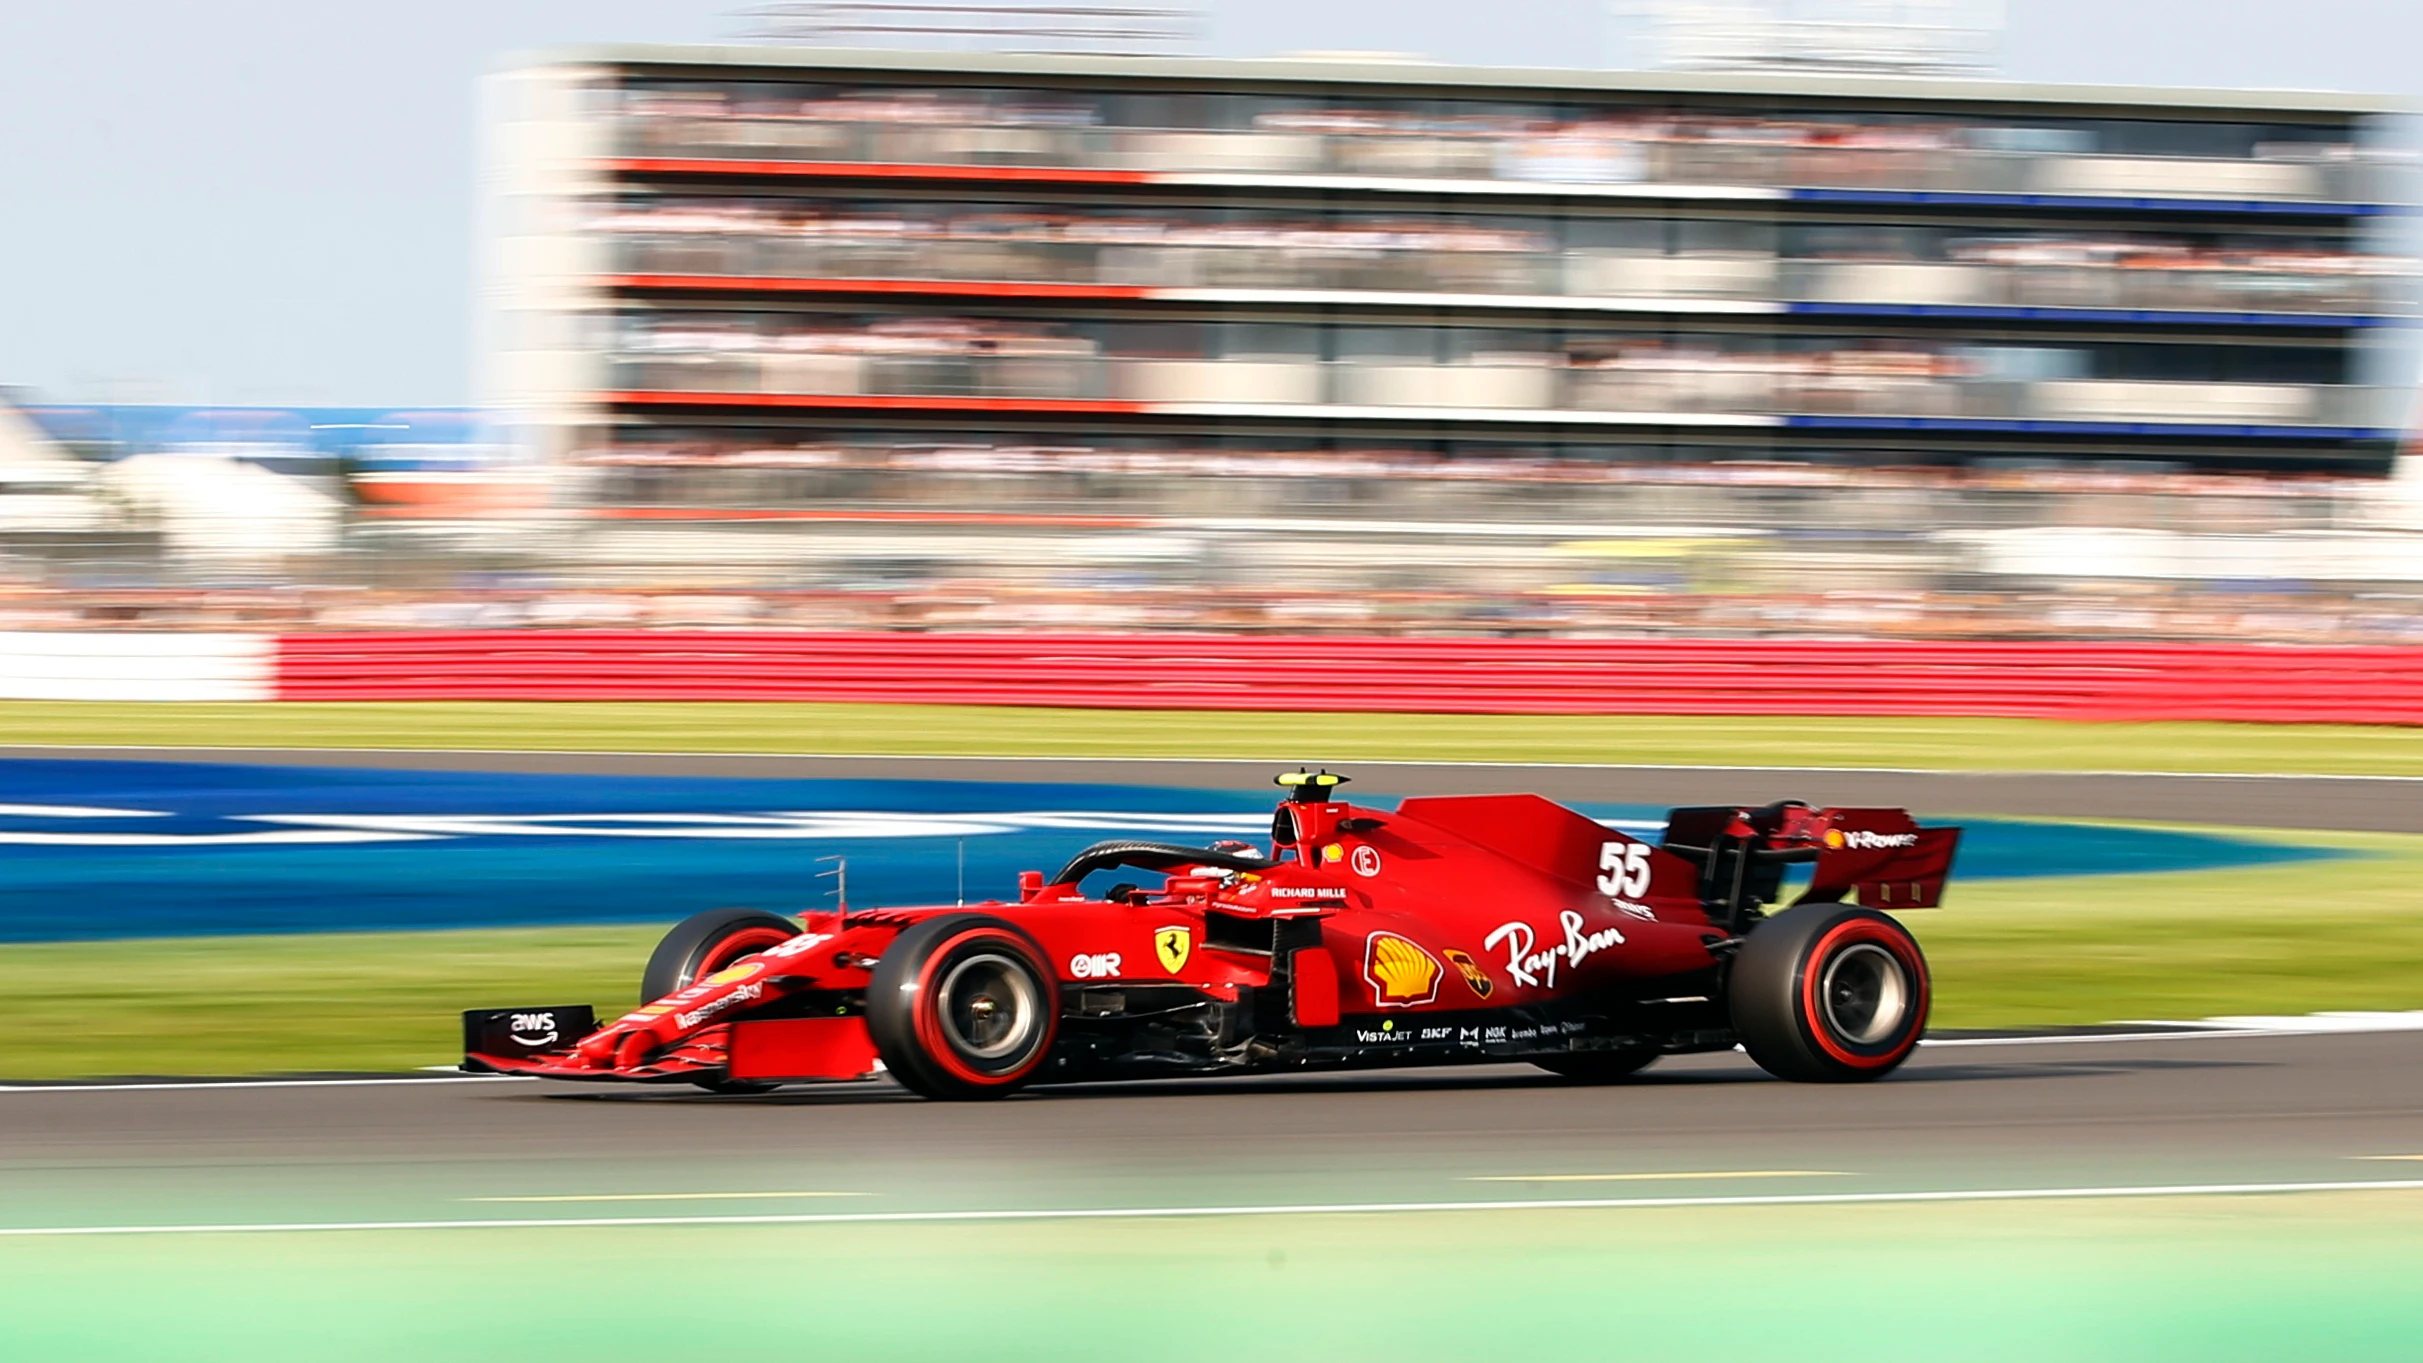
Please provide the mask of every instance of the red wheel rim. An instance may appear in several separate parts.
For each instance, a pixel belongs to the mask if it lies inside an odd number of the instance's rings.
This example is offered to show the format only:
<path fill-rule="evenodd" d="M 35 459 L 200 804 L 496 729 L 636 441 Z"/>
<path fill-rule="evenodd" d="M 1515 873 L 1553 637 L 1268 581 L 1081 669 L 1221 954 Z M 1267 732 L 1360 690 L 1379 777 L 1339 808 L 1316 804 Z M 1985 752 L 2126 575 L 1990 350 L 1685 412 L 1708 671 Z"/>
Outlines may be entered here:
<path fill-rule="evenodd" d="M 918 975 L 918 996 L 914 1005 L 914 1031 L 922 1054 L 956 1080 L 975 1087 L 1000 1087 L 1015 1083 L 1037 1068 L 1049 1053 L 1056 1028 L 1058 1000 L 1053 977 L 1037 969 L 1023 944 L 992 929 L 975 928 L 946 939 L 927 956 Z M 939 995 L 945 967 L 959 947 L 974 942 L 996 944 L 1003 954 L 1023 962 L 1040 986 L 1035 1023 L 1039 1034 L 1024 1063 L 1006 1072 L 982 1070 L 966 1062 L 945 1034 Z"/>
<path fill-rule="evenodd" d="M 1856 1069 L 1883 1069 L 1898 1063 L 1915 1045 L 1930 1009 L 1929 984 L 1924 964 L 1908 936 L 1893 926 L 1875 919 L 1855 918 L 1831 928 L 1814 943 L 1802 961 L 1799 995 L 1802 1030 L 1831 1060 Z M 1897 966 L 1907 995 L 1900 1003 L 1895 1024 L 1899 1032 L 1870 1046 L 1836 1034 L 1825 992 L 1835 964 L 1842 957 L 1861 950 L 1881 953 Z"/>

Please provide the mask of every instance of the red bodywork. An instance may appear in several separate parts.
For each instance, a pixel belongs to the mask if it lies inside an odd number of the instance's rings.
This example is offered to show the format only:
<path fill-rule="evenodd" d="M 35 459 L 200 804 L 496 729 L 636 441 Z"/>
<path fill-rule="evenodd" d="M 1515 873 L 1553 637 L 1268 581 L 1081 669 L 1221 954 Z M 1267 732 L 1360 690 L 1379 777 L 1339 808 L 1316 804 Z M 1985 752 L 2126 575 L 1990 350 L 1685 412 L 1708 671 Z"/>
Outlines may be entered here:
<path fill-rule="evenodd" d="M 906 927 L 937 915 L 977 912 L 1008 921 L 1032 937 L 1059 978 L 1063 1025 L 1052 1080 L 1305 1066 L 1494 1060 L 1645 1040 L 1670 1052 L 1732 1046 L 1722 999 L 1725 960 L 1773 892 L 1780 862 L 1813 862 L 1806 902 L 1850 899 L 1879 909 L 1930 907 L 1939 902 L 1959 830 L 1921 828 L 1899 809 L 1678 809 L 1661 844 L 1646 843 L 1536 795 L 1409 798 L 1392 811 L 1301 798 L 1282 805 L 1267 866 L 1177 865 L 1158 886 L 1092 899 L 1066 871 L 1060 884 L 1026 872 L 1015 903 L 851 911 L 812 918 L 800 935 L 758 951 L 572 1041 L 470 1054 L 466 1067 L 563 1079 L 781 1081 L 861 1077 L 876 1067 L 862 1008 L 872 966 Z M 1192 1030 L 1145 1053 L 1137 1039 L 1141 1015 L 1193 1017 Z"/>

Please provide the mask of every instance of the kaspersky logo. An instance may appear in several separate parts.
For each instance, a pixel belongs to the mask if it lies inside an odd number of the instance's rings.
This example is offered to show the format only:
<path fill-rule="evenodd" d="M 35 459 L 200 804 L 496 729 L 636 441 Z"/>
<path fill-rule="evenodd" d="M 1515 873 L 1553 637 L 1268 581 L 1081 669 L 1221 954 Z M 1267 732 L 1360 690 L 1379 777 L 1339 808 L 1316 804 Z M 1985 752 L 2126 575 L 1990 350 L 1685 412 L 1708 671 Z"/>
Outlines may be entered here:
<path fill-rule="evenodd" d="M 1389 932 L 1375 932 L 1368 936 L 1363 972 L 1378 1007 L 1411 1007 L 1435 1001 L 1445 968 L 1429 952 L 1407 938 Z"/>

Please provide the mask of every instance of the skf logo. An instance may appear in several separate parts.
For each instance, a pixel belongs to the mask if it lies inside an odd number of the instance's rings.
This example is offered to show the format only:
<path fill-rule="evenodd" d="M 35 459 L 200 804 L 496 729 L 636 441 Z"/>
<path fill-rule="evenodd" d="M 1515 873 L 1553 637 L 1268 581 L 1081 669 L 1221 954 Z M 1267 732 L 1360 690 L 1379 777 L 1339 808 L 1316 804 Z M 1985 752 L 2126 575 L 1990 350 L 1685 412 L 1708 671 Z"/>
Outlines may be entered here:
<path fill-rule="evenodd" d="M 1476 998 L 1487 999 L 1493 993 L 1494 983 L 1487 974 L 1467 952 L 1450 948 L 1441 953 L 1455 966 Z"/>
<path fill-rule="evenodd" d="M 1162 928 L 1155 933 L 1154 942 L 1156 958 L 1170 974 L 1180 974 L 1191 955 L 1191 930 L 1184 926 Z"/>
<path fill-rule="evenodd" d="M 1436 998 L 1444 970 L 1440 963 L 1418 944 L 1395 934 L 1377 931 L 1368 937 L 1363 976 L 1374 991 L 1375 1003 L 1381 1007 L 1408 1007 L 1432 1003 Z"/>

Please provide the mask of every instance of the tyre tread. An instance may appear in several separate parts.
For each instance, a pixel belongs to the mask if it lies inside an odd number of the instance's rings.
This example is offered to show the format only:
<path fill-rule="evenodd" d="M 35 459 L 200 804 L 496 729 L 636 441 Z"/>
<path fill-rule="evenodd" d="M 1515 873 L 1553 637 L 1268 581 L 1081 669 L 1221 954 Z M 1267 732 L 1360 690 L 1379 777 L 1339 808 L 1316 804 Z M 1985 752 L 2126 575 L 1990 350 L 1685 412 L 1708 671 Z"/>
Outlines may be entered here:
<path fill-rule="evenodd" d="M 1863 919 L 1886 925 L 1906 943 L 1917 968 L 1920 994 L 1908 1030 L 1923 1035 L 1931 993 L 1924 956 L 1905 928 L 1885 913 L 1859 906 L 1836 903 L 1798 906 L 1767 921 L 1751 933 L 1732 965 L 1728 983 L 1728 1007 L 1744 1048 L 1754 1062 L 1778 1078 L 1796 1082 L 1866 1082 L 1885 1076 L 1906 1060 L 1912 1048 L 1906 1047 L 1887 1064 L 1859 1066 L 1847 1064 L 1824 1053 L 1810 1040 L 1809 1029 L 1823 1024 L 1804 1016 L 1799 1002 L 1802 973 L 1815 965 L 1806 958 L 1821 939 L 1844 922 Z"/>

